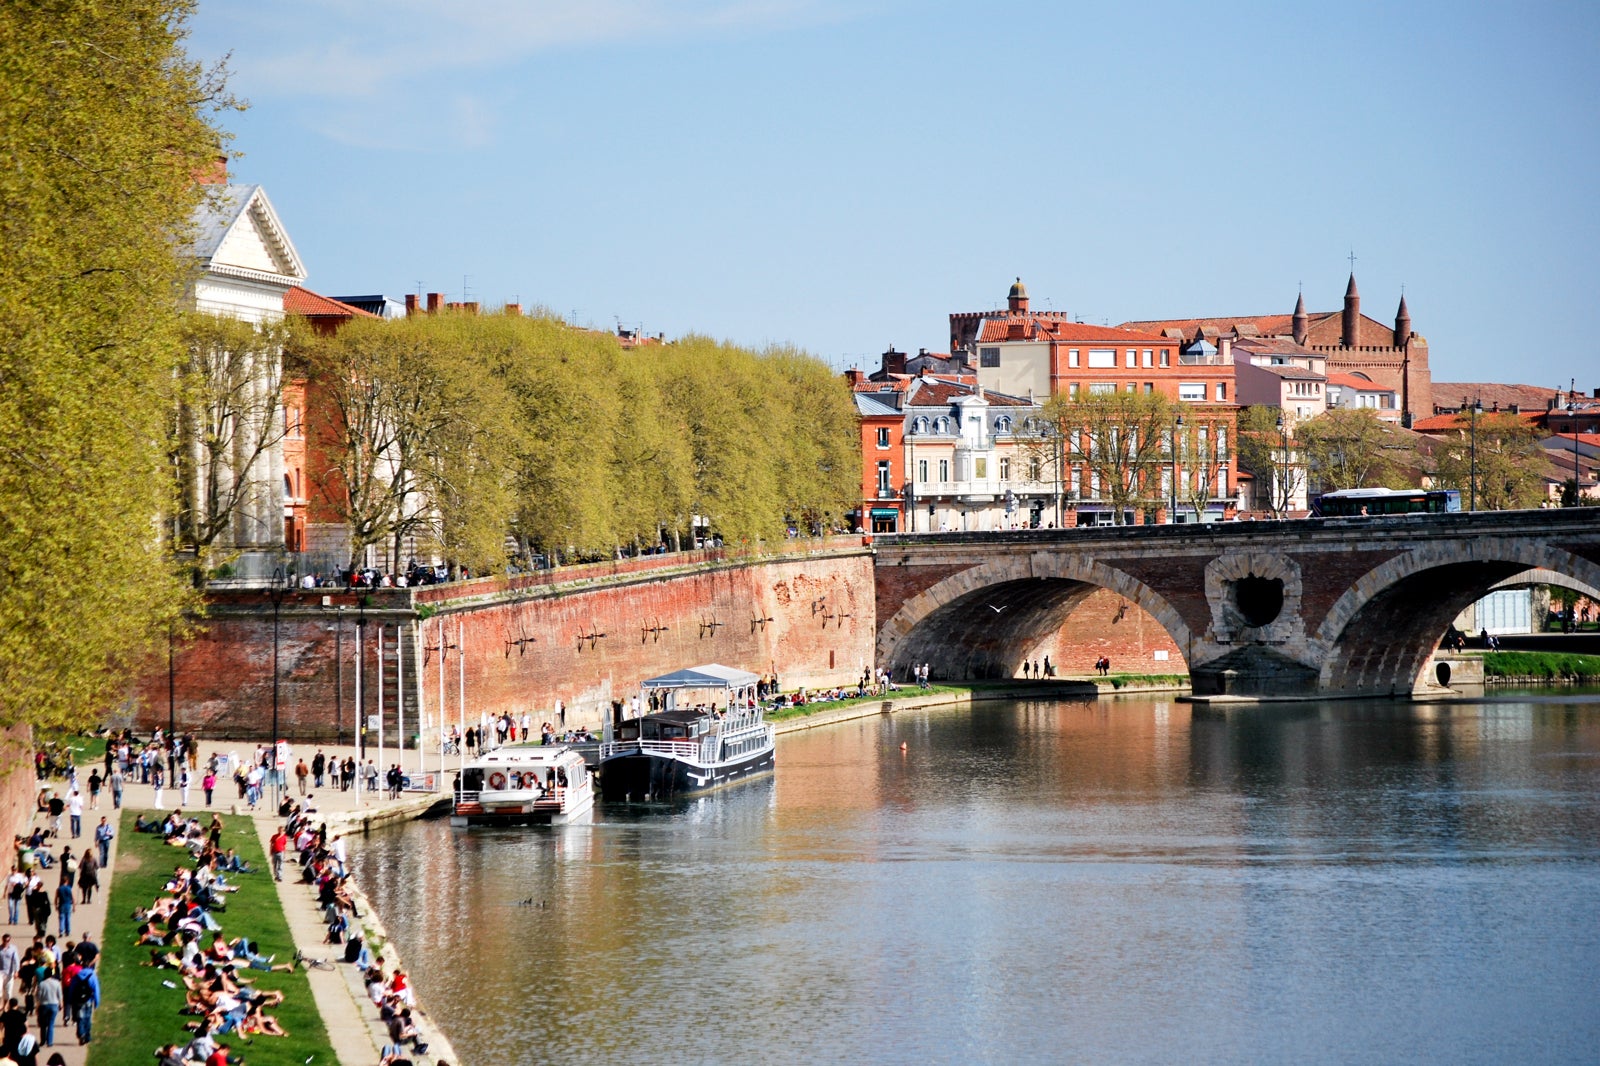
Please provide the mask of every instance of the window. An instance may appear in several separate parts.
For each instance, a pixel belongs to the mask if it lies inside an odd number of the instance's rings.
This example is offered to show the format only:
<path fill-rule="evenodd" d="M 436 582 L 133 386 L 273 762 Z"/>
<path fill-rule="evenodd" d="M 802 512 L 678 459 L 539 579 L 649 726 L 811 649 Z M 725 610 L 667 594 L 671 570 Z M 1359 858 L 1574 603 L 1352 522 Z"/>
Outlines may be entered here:
<path fill-rule="evenodd" d="M 1226 461 L 1228 432 L 1226 426 L 1219 426 L 1217 429 L 1217 452 L 1219 459 Z"/>
<path fill-rule="evenodd" d="M 1013 421 L 1010 415 L 1001 415 L 995 419 L 994 430 L 995 434 L 1008 434 L 1012 432 Z"/>
<path fill-rule="evenodd" d="M 1033 482 L 1039 482 L 1042 478 L 1042 462 L 1040 458 L 1035 457 L 1029 459 L 1028 472 L 1028 479 Z"/>
<path fill-rule="evenodd" d="M 987 478 L 987 459 L 984 457 L 975 457 L 974 464 L 974 475 L 975 479 L 982 480 Z"/>
<path fill-rule="evenodd" d="M 1160 366 L 1165 368 L 1170 366 L 1170 350 L 1164 348 L 1160 353 Z"/>
<path fill-rule="evenodd" d="M 1080 349 L 1070 349 L 1068 364 L 1070 368 L 1076 368 L 1080 366 Z"/>
<path fill-rule="evenodd" d="M 1226 402 L 1227 396 L 1227 390 L 1226 383 L 1222 382 L 1217 382 L 1215 386 L 1215 398 L 1218 403 Z"/>
<path fill-rule="evenodd" d="M 1204 382 L 1194 383 L 1179 383 L 1179 400 L 1186 402 L 1204 402 L 1206 398 L 1206 390 Z"/>
<path fill-rule="evenodd" d="M 1137 386 L 1135 382 L 1127 382 L 1124 391 L 1130 394 L 1136 392 Z"/>
<path fill-rule="evenodd" d="M 1142 353 L 1142 366 L 1145 368 L 1151 368 L 1153 365 L 1153 351 L 1149 349 L 1144 349 Z"/>
<path fill-rule="evenodd" d="M 890 446 L 890 431 L 888 427 L 879 427 L 877 430 L 877 447 L 884 450 Z"/>
<path fill-rule="evenodd" d="M 1132 369 L 1136 367 L 1137 354 L 1137 350 L 1133 349 L 1128 349 L 1125 353 L 1125 368 Z"/>
<path fill-rule="evenodd" d="M 948 435 L 951 431 L 951 421 L 949 417 L 945 416 L 939 416 L 934 420 L 933 427 L 933 431 L 937 434 L 943 434 Z"/>
<path fill-rule="evenodd" d="M 980 367 L 988 368 L 1000 366 L 1000 361 L 1001 349 L 998 347 L 981 347 L 979 352 L 980 358 Z"/>
<path fill-rule="evenodd" d="M 929 427 L 929 421 L 927 417 L 923 416 L 919 416 L 913 420 L 912 429 L 913 433 L 918 434 L 927 434 Z"/>
<path fill-rule="evenodd" d="M 1077 400 L 1079 393 L 1079 382 L 1071 382 L 1068 391 L 1070 399 Z"/>
<path fill-rule="evenodd" d="M 1145 395 L 1149 395 L 1153 394 L 1153 382 L 1145 382 L 1143 391 Z"/>
<path fill-rule="evenodd" d="M 1090 349 L 1088 355 L 1088 367 L 1093 368 L 1116 368 L 1116 353 L 1114 349 Z"/>
<path fill-rule="evenodd" d="M 917 461 L 917 482 L 927 484 L 929 471 L 927 459 L 921 459 Z"/>
<path fill-rule="evenodd" d="M 892 496 L 890 462 L 886 460 L 877 462 L 877 474 L 878 496 L 883 497 Z"/>
<path fill-rule="evenodd" d="M 1381 409 L 1393 409 L 1393 395 L 1385 393 L 1379 396 Z"/>
<path fill-rule="evenodd" d="M 940 459 L 938 463 L 939 482 L 944 483 L 949 481 L 949 465 L 950 461 L 947 459 Z"/>
<path fill-rule="evenodd" d="M 1072 468 L 1070 476 L 1070 492 L 1075 496 L 1079 495 L 1081 491 L 1081 470 L 1076 466 Z"/>
<path fill-rule="evenodd" d="M 1002 456 L 999 460 L 999 479 L 1002 481 L 1010 481 L 1011 477 L 1011 458 Z"/>
<path fill-rule="evenodd" d="M 1116 391 L 1116 384 L 1112 382 L 1099 382 L 1089 384 L 1089 395 L 1101 395 L 1114 394 Z"/>
<path fill-rule="evenodd" d="M 1223 466 L 1218 468 L 1216 481 L 1217 487 L 1217 495 L 1225 498 L 1228 494 L 1228 472 L 1226 467 Z"/>

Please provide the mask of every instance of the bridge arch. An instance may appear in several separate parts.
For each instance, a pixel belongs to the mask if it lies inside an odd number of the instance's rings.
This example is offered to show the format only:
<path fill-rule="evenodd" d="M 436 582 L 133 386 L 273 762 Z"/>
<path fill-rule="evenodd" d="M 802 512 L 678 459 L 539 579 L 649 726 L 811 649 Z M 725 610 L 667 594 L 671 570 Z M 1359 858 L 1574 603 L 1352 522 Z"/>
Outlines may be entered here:
<path fill-rule="evenodd" d="M 1320 688 L 1324 693 L 1358 695 L 1409 694 L 1450 623 L 1468 606 L 1496 588 L 1534 582 L 1522 576 L 1532 570 L 1552 571 L 1582 585 L 1600 588 L 1600 565 L 1537 539 L 1448 539 L 1430 543 L 1385 562 L 1362 576 L 1331 607 L 1312 640 L 1321 650 Z"/>
<path fill-rule="evenodd" d="M 1027 653 L 1060 629 L 1073 610 L 1097 589 L 1108 589 L 1135 603 L 1163 627 L 1179 648 L 1189 648 L 1192 633 L 1180 614 L 1160 594 L 1127 573 L 1080 553 L 1038 552 L 989 560 L 947 577 L 905 601 L 879 628 L 876 660 L 899 675 L 911 664 L 927 662 L 935 679 L 1007 678 L 1016 676 Z"/>

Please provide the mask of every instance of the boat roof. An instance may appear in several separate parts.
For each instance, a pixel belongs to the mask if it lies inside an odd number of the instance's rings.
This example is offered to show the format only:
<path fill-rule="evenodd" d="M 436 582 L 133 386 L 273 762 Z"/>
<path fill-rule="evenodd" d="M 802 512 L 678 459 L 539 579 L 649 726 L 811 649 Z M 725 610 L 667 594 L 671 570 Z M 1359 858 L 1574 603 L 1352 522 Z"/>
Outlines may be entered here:
<path fill-rule="evenodd" d="M 481 766 L 536 763 L 553 765 L 561 760 L 564 755 L 572 754 L 581 759 L 582 755 L 566 745 L 517 744 L 500 747 L 471 761 L 470 765 Z"/>
<path fill-rule="evenodd" d="M 718 664 L 707 664 L 678 670 L 668 674 L 644 680 L 640 686 L 645 689 L 735 689 L 753 686 L 759 681 L 759 676 L 746 670 Z"/>

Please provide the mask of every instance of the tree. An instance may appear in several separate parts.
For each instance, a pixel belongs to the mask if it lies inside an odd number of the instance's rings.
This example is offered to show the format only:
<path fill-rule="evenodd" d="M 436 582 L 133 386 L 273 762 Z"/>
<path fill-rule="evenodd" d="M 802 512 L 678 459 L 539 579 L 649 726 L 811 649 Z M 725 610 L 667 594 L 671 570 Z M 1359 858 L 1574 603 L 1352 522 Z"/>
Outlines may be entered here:
<path fill-rule="evenodd" d="M 212 121 L 218 108 L 230 107 L 220 70 L 207 72 L 187 59 L 180 44 L 193 5 L 187 0 L 105 0 L 99 4 L 0 4 L 0 309 L 0 636 L 0 722 L 84 727 L 101 718 L 124 680 L 194 602 L 169 564 L 156 524 L 175 504 L 166 435 L 182 358 L 177 299 L 193 276 L 182 247 L 199 194 L 192 177 L 214 157 L 223 137 Z"/>
<path fill-rule="evenodd" d="M 1364 487 L 1404 487 L 1403 469 L 1415 464 L 1412 448 L 1370 408 L 1332 409 L 1297 426 L 1294 435 L 1309 469 L 1309 477 L 1322 492 Z"/>
<path fill-rule="evenodd" d="M 1435 450 L 1435 478 L 1440 485 L 1460 488 L 1464 504 L 1484 511 L 1537 507 L 1544 499 L 1542 473 L 1549 465 L 1538 443 L 1537 429 L 1517 415 L 1509 413 L 1475 414 L 1469 411 L 1457 417 L 1458 431 Z"/>
<path fill-rule="evenodd" d="M 1281 408 L 1261 405 L 1241 409 L 1237 430 L 1239 463 L 1256 478 L 1255 500 L 1258 506 L 1263 502 L 1274 516 L 1281 518 L 1287 514 L 1305 482 L 1305 467 L 1296 458 L 1295 439 L 1283 421 Z"/>
<path fill-rule="evenodd" d="M 1176 414 L 1172 403 L 1161 394 L 1119 393 L 1092 394 L 1078 399 L 1058 394 L 1046 402 L 1040 416 L 1054 427 L 1051 437 L 1060 438 L 1064 468 L 1081 467 L 1084 498 L 1100 498 L 1111 506 L 1114 524 L 1122 524 L 1126 510 L 1161 502 L 1160 470 L 1167 457 Z"/>
<path fill-rule="evenodd" d="M 172 407 L 168 445 L 179 484 L 179 501 L 172 520 L 172 549 L 194 557 L 197 576 L 212 569 L 211 548 L 236 530 L 242 512 L 268 510 L 260 505 L 276 498 L 275 472 L 266 460 L 280 447 L 285 434 L 281 398 L 280 353 L 288 332 L 281 323 L 256 323 L 191 311 L 181 316 L 180 331 L 187 358 L 179 377 L 177 403 Z"/>

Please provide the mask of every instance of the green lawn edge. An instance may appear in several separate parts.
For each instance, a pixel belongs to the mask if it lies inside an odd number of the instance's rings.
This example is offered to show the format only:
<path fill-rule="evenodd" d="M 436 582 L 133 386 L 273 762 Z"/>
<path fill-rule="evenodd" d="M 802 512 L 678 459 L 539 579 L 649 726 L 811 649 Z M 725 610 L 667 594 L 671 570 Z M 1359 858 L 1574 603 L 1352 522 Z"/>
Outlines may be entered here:
<path fill-rule="evenodd" d="M 1519 651 L 1486 652 L 1483 657 L 1485 675 L 1489 677 L 1558 679 L 1579 681 L 1600 680 L 1600 656 L 1559 652 Z"/>
<path fill-rule="evenodd" d="M 161 894 L 163 884 L 180 861 L 188 863 L 188 852 L 164 844 L 158 835 L 134 833 L 132 812 L 124 809 L 119 825 L 118 852 L 113 873 L 106 930 L 95 930 L 102 947 L 102 1006 L 95 1016 L 95 1037 L 90 1046 L 89 1066 L 120 1066 L 151 1061 L 154 1050 L 169 1042 L 186 1042 L 191 1036 L 182 1026 L 194 1016 L 180 1015 L 185 993 L 175 971 L 138 965 L 149 958 L 149 948 L 133 946 L 137 925 L 131 916 L 136 908 L 146 907 Z M 295 950 L 254 826 L 249 818 L 224 816 L 223 848 L 234 848 L 259 874 L 230 876 L 241 890 L 228 896 L 227 911 L 216 916 L 229 940 L 243 934 L 260 941 L 262 952 L 288 962 Z M 248 1045 L 235 1033 L 223 1039 L 252 1066 L 284 1066 L 336 1062 L 331 1044 L 303 970 L 292 973 L 250 971 L 258 987 L 285 991 L 285 1003 L 269 1009 L 290 1035 L 282 1038 L 257 1036 Z M 163 980 L 179 987 L 165 988 Z"/>

